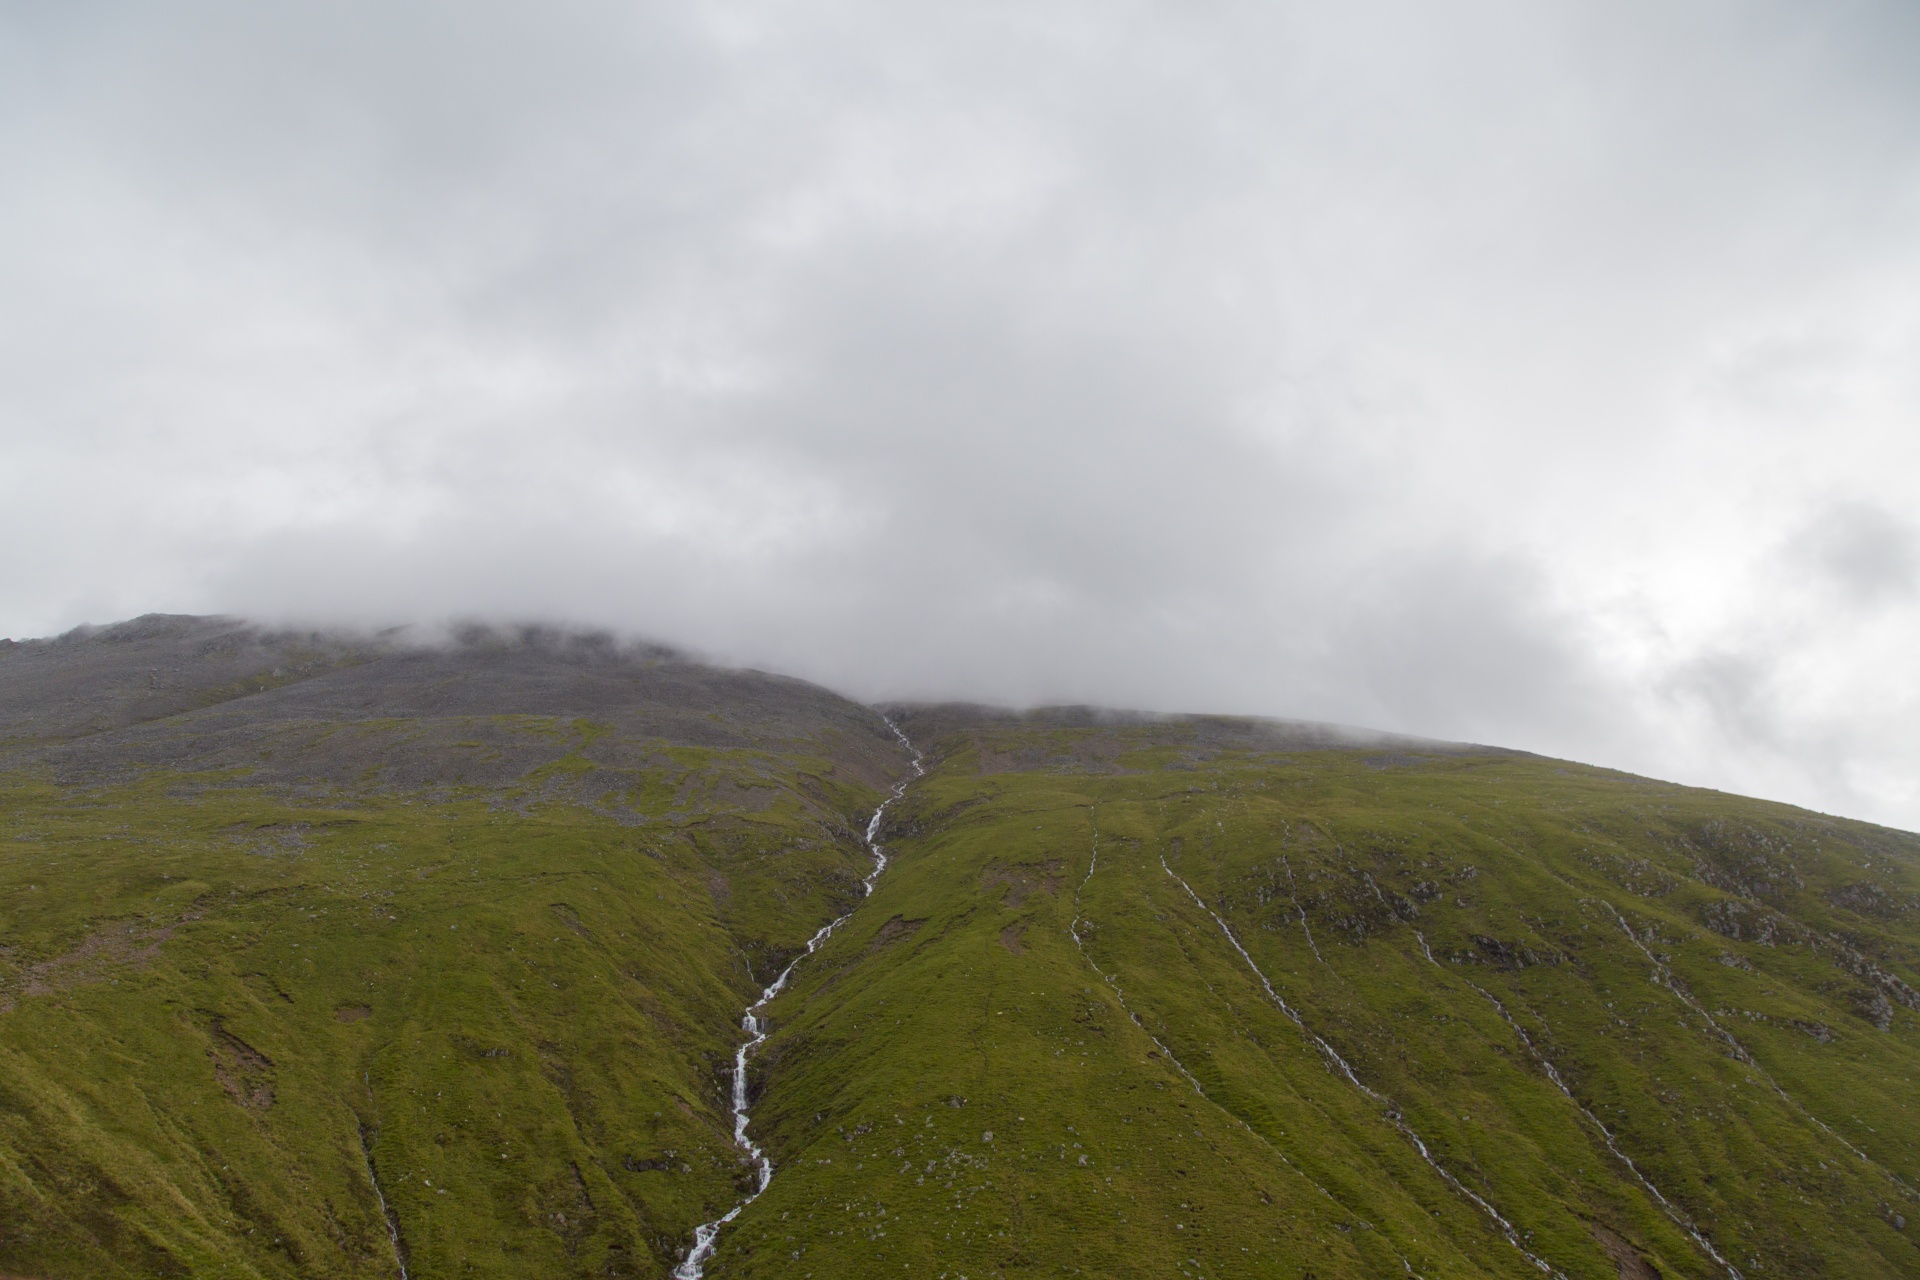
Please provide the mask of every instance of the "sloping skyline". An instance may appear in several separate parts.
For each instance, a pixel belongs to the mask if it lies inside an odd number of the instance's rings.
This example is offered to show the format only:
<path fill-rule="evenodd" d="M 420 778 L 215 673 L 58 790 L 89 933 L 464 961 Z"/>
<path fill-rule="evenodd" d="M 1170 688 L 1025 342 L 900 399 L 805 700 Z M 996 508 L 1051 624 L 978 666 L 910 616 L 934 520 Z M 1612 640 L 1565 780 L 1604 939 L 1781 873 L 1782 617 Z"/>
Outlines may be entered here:
<path fill-rule="evenodd" d="M 112 2 L 0 13 L 0 517 L 0 633 L 24 637 L 161 610 L 352 626 L 491 617 L 601 626 L 807 677 L 862 698 L 969 698 L 1285 716 L 1499 744 L 1920 828 L 1920 100 L 1920 16 L 1898 4 L 1411 4 L 981 5 L 950 13 L 865 4 L 659 6 L 352 4 L 289 13 L 214 2 L 164 11 Z"/>

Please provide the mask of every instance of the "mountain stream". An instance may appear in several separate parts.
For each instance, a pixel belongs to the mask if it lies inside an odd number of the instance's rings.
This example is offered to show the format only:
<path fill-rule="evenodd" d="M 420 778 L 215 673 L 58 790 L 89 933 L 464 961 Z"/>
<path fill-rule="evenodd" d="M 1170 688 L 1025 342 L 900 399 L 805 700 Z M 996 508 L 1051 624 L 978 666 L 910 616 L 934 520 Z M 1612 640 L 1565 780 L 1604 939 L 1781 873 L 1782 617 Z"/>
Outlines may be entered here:
<path fill-rule="evenodd" d="M 782 970 L 743 1014 L 741 1025 L 748 1038 L 736 1049 L 731 1094 L 735 1144 L 746 1153 L 755 1168 L 756 1182 L 754 1189 L 718 1219 L 696 1226 L 693 1243 L 686 1257 L 673 1272 L 674 1280 L 702 1280 L 706 1263 L 714 1252 L 719 1230 L 739 1216 L 742 1211 L 769 1188 L 775 1168 L 765 1152 L 749 1135 L 747 1068 L 750 1055 L 767 1039 L 768 1032 L 759 1014 L 782 992 L 798 964 L 817 950 L 853 913 L 852 909 L 822 926 L 807 942 L 805 951 Z M 890 717 L 882 717 L 888 728 L 912 756 L 913 773 L 898 784 L 872 814 L 863 839 L 873 859 L 873 868 L 863 881 L 864 896 L 870 896 L 889 859 L 876 839 L 887 808 L 902 797 L 908 785 L 925 774 L 922 755 Z"/>

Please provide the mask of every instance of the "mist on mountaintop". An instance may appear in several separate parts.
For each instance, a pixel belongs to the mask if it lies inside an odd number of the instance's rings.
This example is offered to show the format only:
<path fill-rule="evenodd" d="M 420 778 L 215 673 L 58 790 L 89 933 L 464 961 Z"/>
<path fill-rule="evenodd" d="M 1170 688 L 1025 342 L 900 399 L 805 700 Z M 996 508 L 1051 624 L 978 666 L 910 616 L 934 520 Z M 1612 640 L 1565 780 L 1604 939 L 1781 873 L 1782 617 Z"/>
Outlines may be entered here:
<path fill-rule="evenodd" d="M 414 1 L 280 12 L 221 2 L 166 13 L 126 3 L 16 10 L 0 18 L 0 281 L 0 533 L 15 550 L 0 598 L 0 632 L 27 637 L 164 610 L 333 627 L 532 620 L 609 629 L 814 679 L 858 697 L 1051 702 L 1284 716 L 1508 745 L 1920 827 L 1920 696 L 1910 656 L 1920 638 L 1920 377 L 1917 18 L 1909 6 L 1409 4 L 993 5 L 936 13 L 868 5 L 450 7 Z"/>

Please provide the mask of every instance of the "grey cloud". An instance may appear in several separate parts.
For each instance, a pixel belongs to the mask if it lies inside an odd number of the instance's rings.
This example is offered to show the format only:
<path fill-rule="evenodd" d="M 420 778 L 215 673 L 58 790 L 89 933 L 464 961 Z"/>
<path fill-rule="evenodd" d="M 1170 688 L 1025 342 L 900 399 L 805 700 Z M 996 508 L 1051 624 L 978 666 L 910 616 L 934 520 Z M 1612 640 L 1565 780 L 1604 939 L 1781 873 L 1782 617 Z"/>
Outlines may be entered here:
<path fill-rule="evenodd" d="M 1913 597 L 1920 588 L 1920 528 L 1871 502 L 1836 501 L 1821 508 L 1789 542 L 1784 553 L 1790 564 L 1812 574 L 1852 603 L 1869 606 Z"/>
<path fill-rule="evenodd" d="M 1678 701 L 1694 704 L 1712 720 L 1725 736 L 1752 749 L 1778 747 L 1782 729 L 1773 711 L 1772 669 L 1763 656 L 1724 648 L 1696 654 L 1671 671 L 1661 685 L 1662 693 Z"/>
<path fill-rule="evenodd" d="M 0 449 L 0 628 L 20 635 L 163 608 L 372 623 L 488 616 L 601 624 L 812 676 L 870 696 L 960 696 L 1301 715 L 1538 749 L 1918 823 L 1920 741 L 1884 708 L 1920 704 L 1920 692 L 1855 683 L 1911 637 L 1912 535 L 1858 513 L 1914 510 L 1920 263 L 1910 192 L 1920 153 L 1916 18 L 1908 5 L 1521 4 L 987 4 L 933 11 L 872 4 L 352 4 L 285 10 L 206 1 L 167 9 L 104 3 L 8 10 L 0 24 Z M 1876 602 L 1873 626 L 1839 626 L 1821 597 Z M 1736 688 L 1712 673 L 1729 652 L 1761 675 Z M 1803 515 L 1835 492 L 1859 494 L 1856 514 Z"/>
<path fill-rule="evenodd" d="M 1544 572 L 1532 564 L 1431 552 L 1398 567 L 1342 620 L 1339 644 L 1330 657 L 1332 687 L 1362 682 L 1379 705 L 1379 718 L 1399 723 L 1428 725 L 1436 735 L 1504 743 L 1549 732 L 1568 742 L 1593 743 L 1620 729 L 1607 708 L 1609 684 L 1583 641 L 1578 619 L 1558 615 Z"/>

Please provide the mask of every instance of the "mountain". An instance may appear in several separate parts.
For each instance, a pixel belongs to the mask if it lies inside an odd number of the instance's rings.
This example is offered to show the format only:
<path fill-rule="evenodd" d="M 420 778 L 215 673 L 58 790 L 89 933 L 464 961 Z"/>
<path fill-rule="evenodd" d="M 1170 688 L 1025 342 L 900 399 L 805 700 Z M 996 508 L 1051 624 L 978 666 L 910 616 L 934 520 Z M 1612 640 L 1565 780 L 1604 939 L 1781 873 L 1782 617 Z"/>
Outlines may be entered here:
<path fill-rule="evenodd" d="M 154 617 L 0 648 L 0 1273 L 18 1276 L 666 1276 L 686 1263 L 698 1229 L 750 1200 L 694 1262 L 705 1276 L 1635 1277 L 1920 1276 L 1920 837 L 1511 751 L 1261 720 L 954 706 L 865 707 L 806 683 L 566 632 L 473 630 L 440 643 L 270 630 L 226 619 Z M 747 1136 L 771 1161 L 771 1180 L 734 1140 L 733 1073 L 745 1009 L 785 973 L 747 1062 Z"/>

